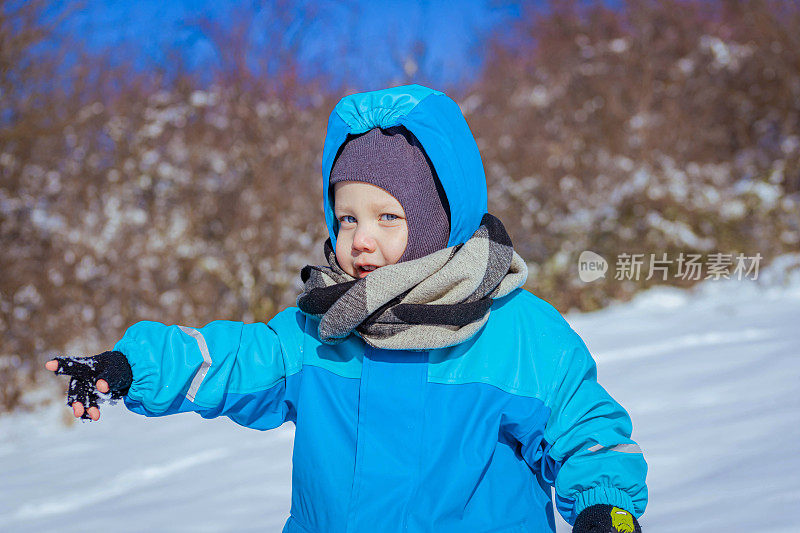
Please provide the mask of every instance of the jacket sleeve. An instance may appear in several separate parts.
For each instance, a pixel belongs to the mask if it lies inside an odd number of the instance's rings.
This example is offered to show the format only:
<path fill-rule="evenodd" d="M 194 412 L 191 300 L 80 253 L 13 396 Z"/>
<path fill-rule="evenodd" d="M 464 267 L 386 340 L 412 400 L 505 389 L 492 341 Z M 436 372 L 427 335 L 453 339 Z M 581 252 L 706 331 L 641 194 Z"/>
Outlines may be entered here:
<path fill-rule="evenodd" d="M 294 380 L 299 378 L 300 365 L 299 350 L 286 350 L 275 330 L 266 323 L 247 324 L 229 321 L 214 321 L 199 329 L 176 325 L 168 326 L 157 322 L 143 321 L 131 326 L 114 348 L 126 356 L 132 368 L 133 382 L 124 400 L 126 407 L 132 411 L 147 416 L 162 416 L 175 413 L 193 411 L 206 418 L 226 416 L 241 425 L 263 430 L 276 428 L 288 420 L 296 420 L 296 397 Z"/>
<path fill-rule="evenodd" d="M 630 512 L 638 518 L 644 512 L 647 501 L 647 488 L 645 482 L 647 466 L 640 448 L 631 438 L 632 424 L 628 413 L 597 382 L 596 365 L 584 343 L 573 331 L 571 349 L 565 350 L 557 367 L 547 403 L 550 411 L 544 433 L 544 462 L 554 485 L 557 509 L 569 524 L 573 524 L 578 514 L 587 507 L 597 504 L 610 504 Z"/>

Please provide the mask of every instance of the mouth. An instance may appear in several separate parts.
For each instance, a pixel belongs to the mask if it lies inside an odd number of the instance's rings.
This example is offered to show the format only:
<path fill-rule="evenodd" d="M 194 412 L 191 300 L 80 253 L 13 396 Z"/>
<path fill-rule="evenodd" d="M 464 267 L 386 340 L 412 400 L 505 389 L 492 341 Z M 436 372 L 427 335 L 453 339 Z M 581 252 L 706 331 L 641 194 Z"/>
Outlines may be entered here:
<path fill-rule="evenodd" d="M 366 276 L 375 270 L 380 267 L 373 265 L 355 265 L 357 277 L 362 278 Z"/>

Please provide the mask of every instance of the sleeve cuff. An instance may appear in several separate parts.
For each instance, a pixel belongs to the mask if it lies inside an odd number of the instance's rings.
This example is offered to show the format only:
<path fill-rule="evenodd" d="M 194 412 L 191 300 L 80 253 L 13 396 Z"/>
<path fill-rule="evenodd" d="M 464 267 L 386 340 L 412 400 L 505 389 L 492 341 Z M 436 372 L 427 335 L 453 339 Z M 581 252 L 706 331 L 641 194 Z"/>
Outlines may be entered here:
<path fill-rule="evenodd" d="M 125 397 L 143 406 L 146 399 L 153 394 L 149 392 L 153 389 L 156 373 L 151 361 L 142 358 L 136 357 L 136 343 L 127 338 L 123 338 L 115 344 L 114 350 L 119 351 L 125 355 L 131 367 L 133 377 L 133 381 Z M 129 403 L 126 401 L 126 408 Z M 148 405 L 149 408 L 154 406 Z"/>
<path fill-rule="evenodd" d="M 577 494 L 575 498 L 575 516 L 579 515 L 583 510 L 593 505 L 600 504 L 605 504 L 615 506 L 634 514 L 634 504 L 630 495 L 623 491 L 617 488 L 600 485 Z"/>

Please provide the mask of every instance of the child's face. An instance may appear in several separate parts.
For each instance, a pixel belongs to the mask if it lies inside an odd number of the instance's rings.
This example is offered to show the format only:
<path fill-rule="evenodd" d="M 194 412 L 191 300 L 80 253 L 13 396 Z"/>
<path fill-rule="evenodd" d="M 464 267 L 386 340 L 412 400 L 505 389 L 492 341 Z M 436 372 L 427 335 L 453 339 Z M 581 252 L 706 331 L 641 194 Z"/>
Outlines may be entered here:
<path fill-rule="evenodd" d="M 384 190 L 376 186 L 361 182 L 346 181 L 334 183 L 334 212 L 339 224 L 336 242 L 336 259 L 344 271 L 357 278 L 363 278 L 378 267 L 393 264 L 399 260 L 406 248 L 408 237 L 408 229 L 404 211 L 397 199 Z"/>

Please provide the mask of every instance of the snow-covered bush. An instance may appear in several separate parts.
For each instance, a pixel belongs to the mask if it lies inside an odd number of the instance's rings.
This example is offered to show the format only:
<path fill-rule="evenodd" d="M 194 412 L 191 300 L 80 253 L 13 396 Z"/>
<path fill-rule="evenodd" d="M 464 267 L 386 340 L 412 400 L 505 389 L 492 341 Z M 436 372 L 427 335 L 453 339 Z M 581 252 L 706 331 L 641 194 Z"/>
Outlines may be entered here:
<path fill-rule="evenodd" d="M 463 94 L 462 105 L 482 151 L 490 189 L 490 208 L 508 223 L 514 244 L 533 268 L 527 287 L 565 311 L 571 308 L 590 310 L 607 304 L 611 298 L 626 299 L 640 289 L 664 279 L 615 280 L 613 275 L 587 284 L 579 279 L 577 265 L 580 252 L 591 249 L 611 262 L 622 254 L 653 253 L 675 259 L 681 252 L 700 254 L 761 254 L 765 263 L 776 254 L 800 249 L 800 52 L 795 35 L 800 22 L 800 9 L 795 3 L 765 2 L 640 1 L 615 9 L 572 2 L 553 2 L 546 11 L 526 11 L 516 26 L 494 42 L 481 80 Z M 667 283 L 685 285 L 695 282 L 676 277 L 677 264 L 671 265 Z"/>

